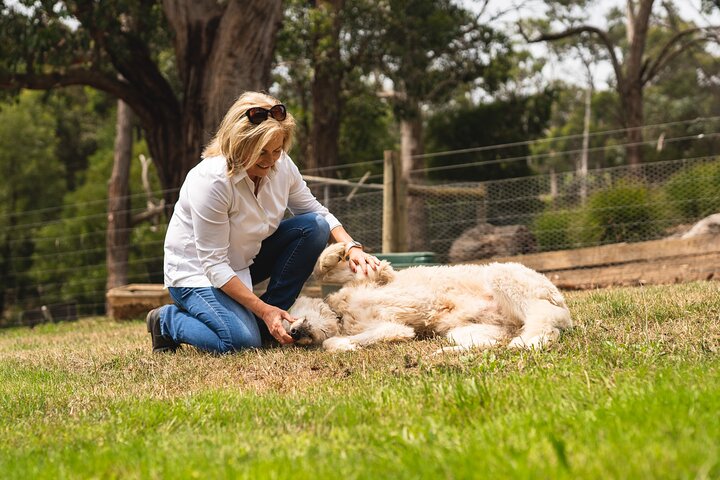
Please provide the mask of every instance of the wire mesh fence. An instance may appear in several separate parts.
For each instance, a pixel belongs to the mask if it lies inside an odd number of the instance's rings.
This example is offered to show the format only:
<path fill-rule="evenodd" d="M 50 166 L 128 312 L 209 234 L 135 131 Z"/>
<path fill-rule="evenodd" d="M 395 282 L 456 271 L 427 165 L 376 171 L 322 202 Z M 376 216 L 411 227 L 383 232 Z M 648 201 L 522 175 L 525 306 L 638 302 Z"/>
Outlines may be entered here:
<path fill-rule="evenodd" d="M 591 170 L 586 174 L 570 171 L 486 182 L 469 182 L 437 183 L 424 190 L 421 215 L 413 217 L 424 219 L 424 224 L 409 225 L 409 235 L 420 235 L 419 248 L 434 252 L 441 263 L 456 262 L 534 252 L 569 249 L 614 243 L 653 240 L 679 234 L 704 217 L 720 211 L 720 160 L 716 157 L 707 156 L 695 158 Z M 332 194 L 327 196 L 326 204 L 341 220 L 352 234 L 363 241 L 371 251 L 380 252 L 382 248 L 382 191 L 370 191 L 347 199 L 350 187 L 332 186 Z"/>
<path fill-rule="evenodd" d="M 421 190 L 412 194 L 421 201 L 410 204 L 408 232 L 412 249 L 434 252 L 439 263 L 462 262 L 534 252 L 561 250 L 623 242 L 636 242 L 682 235 L 698 220 L 720 211 L 720 158 L 711 155 L 658 161 L 632 166 L 606 166 L 584 170 L 571 168 L 556 172 L 551 168 L 538 169 L 533 156 L 522 159 L 535 174 L 514 178 L 486 181 L 428 179 Z M 107 269 L 105 263 L 106 201 L 97 200 L 62 208 L 26 213 L 10 222 L 6 219 L 2 239 L 12 257 L 6 259 L 8 276 L 2 296 L 4 324 L 15 324 L 22 320 L 48 318 L 41 310 L 42 305 L 79 316 L 101 314 L 105 311 Z M 353 237 L 362 241 L 372 253 L 382 251 L 383 190 L 311 183 L 312 191 L 340 220 Z M 128 283 L 162 283 L 164 225 L 140 225 L 132 229 L 128 275 Z M 137 197 L 132 204 L 133 213 L 144 209 L 143 197 Z"/>

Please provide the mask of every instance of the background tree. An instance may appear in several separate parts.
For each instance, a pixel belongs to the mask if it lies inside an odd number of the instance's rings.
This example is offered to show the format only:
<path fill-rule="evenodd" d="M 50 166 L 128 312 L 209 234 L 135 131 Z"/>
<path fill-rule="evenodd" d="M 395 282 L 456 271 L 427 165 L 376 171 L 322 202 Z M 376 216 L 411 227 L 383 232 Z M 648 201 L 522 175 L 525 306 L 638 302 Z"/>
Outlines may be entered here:
<path fill-rule="evenodd" d="M 372 68 L 370 64 L 370 49 L 378 43 L 372 43 L 382 26 L 379 22 L 376 3 L 368 0 L 296 0 L 288 3 L 285 13 L 286 19 L 279 38 L 278 61 L 280 73 L 277 78 L 283 98 L 293 105 L 298 123 L 298 154 L 295 159 L 312 174 L 329 175 L 328 168 L 364 156 L 353 147 L 372 151 L 376 142 L 370 138 L 373 134 L 384 140 L 387 136 L 387 126 L 383 122 L 380 129 L 373 128 L 378 122 L 361 125 L 368 118 L 362 113 L 367 110 L 377 111 L 379 104 L 373 97 L 374 92 L 368 93 L 370 83 L 365 76 Z M 349 124 L 365 133 L 365 143 L 351 145 L 340 132 L 347 132 Z M 382 156 L 382 151 L 374 154 L 374 159 Z M 354 108 L 346 109 L 348 102 Z M 350 152 L 351 158 L 342 155 Z"/>
<path fill-rule="evenodd" d="M 593 2 L 589 0 L 566 1 L 546 0 L 549 9 L 548 18 L 557 19 L 570 23 L 556 32 L 548 32 L 551 23 L 543 20 L 539 27 L 542 32 L 528 38 L 530 42 L 555 41 L 578 36 L 592 37 L 605 51 L 613 69 L 616 89 L 619 97 L 622 123 L 626 130 L 626 145 L 627 161 L 630 165 L 637 165 L 642 162 L 644 111 L 643 93 L 646 86 L 675 59 L 682 54 L 696 48 L 713 39 L 713 33 L 717 34 L 717 28 L 681 27 L 674 30 L 673 35 L 656 45 L 647 43 L 652 24 L 661 21 L 660 15 L 653 16 L 653 0 L 627 0 L 625 15 L 619 15 L 617 11 L 611 13 L 609 28 L 604 29 L 585 23 L 586 18 L 578 14 L 579 9 L 586 11 Z M 667 9 L 671 10 L 671 2 L 666 2 Z"/>
<path fill-rule="evenodd" d="M 378 74 L 392 84 L 392 91 L 382 93 L 388 101 L 400 126 L 401 140 L 400 150 L 403 174 L 410 183 L 423 182 L 423 175 L 417 171 L 424 166 L 423 153 L 423 107 L 449 101 L 459 88 L 468 90 L 481 87 L 486 91 L 491 92 L 506 78 L 510 65 L 510 50 L 508 38 L 485 23 L 484 12 L 474 13 L 449 0 L 386 0 L 377 11 L 382 15 L 384 27 L 378 40 Z M 411 250 L 423 250 L 426 236 L 424 230 L 424 208 L 421 199 L 411 196 L 408 203 L 408 245 Z"/>
<path fill-rule="evenodd" d="M 0 5 L 0 87 L 42 89 L 71 85 L 87 85 L 104 91 L 126 102 L 135 113 L 147 137 L 148 145 L 169 204 L 174 201 L 177 191 L 188 170 L 199 161 L 200 151 L 230 104 L 243 89 L 268 89 L 273 51 L 282 13 L 281 0 L 243 1 L 186 0 L 93 2 L 88 0 L 34 2 L 23 0 L 23 10 L 4 1 Z M 175 55 L 164 54 L 171 47 Z"/>
<path fill-rule="evenodd" d="M 97 149 L 89 158 L 89 167 L 84 171 L 82 184 L 73 191 L 67 191 L 57 204 L 62 206 L 52 212 L 55 221 L 38 227 L 33 233 L 34 248 L 27 275 L 39 289 L 32 294 L 45 304 L 74 301 L 81 305 L 80 314 L 102 314 L 105 310 L 105 294 L 112 264 L 107 258 L 106 238 L 109 198 L 108 180 L 114 167 L 117 114 L 113 108 L 96 128 Z M 121 233 L 128 235 L 127 263 L 124 267 L 125 283 L 162 283 L 162 247 L 165 229 L 154 228 L 149 222 L 138 224 L 132 220 L 148 210 L 145 194 L 131 194 L 122 198 L 122 209 L 117 213 L 126 216 L 130 226 Z M 133 160 L 122 168 L 129 168 L 129 193 L 142 191 L 142 170 L 139 156 L 148 154 L 147 142 L 134 140 L 129 158 Z M 159 178 L 151 172 L 150 180 L 152 191 L 160 191 Z"/>
<path fill-rule="evenodd" d="M 341 88 L 346 67 L 341 63 L 340 46 L 339 38 L 342 26 L 342 11 L 346 0 L 316 0 L 315 5 L 316 12 L 311 46 L 313 56 L 314 72 L 311 90 L 313 121 L 310 136 L 311 149 L 306 166 L 311 169 L 338 164 L 338 154 L 341 108 Z"/>
<path fill-rule="evenodd" d="M 58 144 L 55 134 L 57 125 L 50 109 L 44 106 L 38 94 L 24 92 L 15 102 L 3 105 L 0 111 L 0 187 L 0 317 L 4 312 L 7 304 L 12 305 L 20 298 L 24 298 L 32 286 L 26 274 L 34 249 L 34 235 L 45 220 L 52 218 L 62 200 L 62 195 L 65 189 L 65 168 L 57 159 L 55 150 Z M 42 186 L 42 191 L 38 192 L 38 186 Z"/>
<path fill-rule="evenodd" d="M 129 241 L 131 233 L 131 209 L 129 181 L 132 157 L 133 137 L 133 121 L 131 109 L 124 101 L 118 99 L 117 108 L 113 162 L 113 166 L 108 185 L 106 252 L 107 275 L 106 290 L 128 284 L 128 277 Z"/>

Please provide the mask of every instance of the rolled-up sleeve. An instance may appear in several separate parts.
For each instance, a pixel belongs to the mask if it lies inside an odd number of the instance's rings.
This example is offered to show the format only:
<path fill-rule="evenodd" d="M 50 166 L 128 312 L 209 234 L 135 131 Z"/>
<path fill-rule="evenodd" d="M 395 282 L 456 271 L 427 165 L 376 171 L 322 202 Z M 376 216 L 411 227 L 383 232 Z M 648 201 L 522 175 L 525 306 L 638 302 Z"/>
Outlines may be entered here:
<path fill-rule="evenodd" d="M 228 253 L 230 233 L 229 208 L 232 201 L 232 197 L 227 185 L 219 179 L 214 179 L 209 182 L 195 180 L 189 186 L 188 195 L 197 255 L 206 276 L 214 287 L 219 288 L 236 276 L 229 263 Z"/>
<path fill-rule="evenodd" d="M 321 214 L 328 223 L 331 230 L 341 225 L 341 222 L 324 206 L 317 200 L 310 190 L 296 166 L 291 162 L 289 162 L 291 166 L 290 171 L 292 178 L 290 188 L 288 203 L 288 208 L 293 215 L 315 212 Z"/>

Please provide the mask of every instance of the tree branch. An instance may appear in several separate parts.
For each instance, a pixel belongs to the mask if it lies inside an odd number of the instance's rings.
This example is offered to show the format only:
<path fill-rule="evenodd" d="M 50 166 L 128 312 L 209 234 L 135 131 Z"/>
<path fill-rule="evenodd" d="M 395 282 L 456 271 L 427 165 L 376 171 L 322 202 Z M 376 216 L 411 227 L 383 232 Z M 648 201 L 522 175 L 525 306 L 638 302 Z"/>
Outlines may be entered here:
<path fill-rule="evenodd" d="M 42 90 L 77 85 L 83 85 L 92 87 L 107 93 L 126 102 L 139 117 L 146 116 L 150 113 L 144 108 L 142 97 L 130 85 L 115 77 L 98 71 L 79 68 L 71 68 L 61 72 L 55 72 L 44 74 L 31 73 L 25 74 L 10 74 L 0 73 L 0 88 L 23 88 L 35 90 Z"/>
<path fill-rule="evenodd" d="M 54 72 L 46 74 L 38 74 L 34 73 L 26 74 L 0 74 L 0 88 L 12 88 L 47 89 L 75 85 L 87 85 L 108 92 L 119 98 L 125 100 L 131 97 L 127 84 L 111 76 L 97 71 L 85 69 L 69 69 L 63 72 Z"/>
<path fill-rule="evenodd" d="M 124 78 L 128 85 L 132 85 L 142 89 L 144 93 L 144 102 L 151 97 L 154 104 L 164 104 L 168 110 L 178 114 L 180 110 L 177 99 L 168 83 L 151 57 L 148 46 L 131 27 L 137 24 L 137 20 L 122 22 L 122 18 L 103 17 L 107 22 L 104 27 L 100 27 L 95 17 L 102 7 L 91 0 L 77 0 L 72 4 L 68 5 L 75 18 L 81 23 L 95 43 L 101 47 L 107 54 L 112 65 Z M 127 103 L 131 105 L 136 114 L 141 115 L 139 102 L 133 103 L 123 98 Z M 141 109 L 149 112 L 153 110 L 153 105 L 148 104 Z"/>
<path fill-rule="evenodd" d="M 663 47 L 660 53 L 650 65 L 642 78 L 642 83 L 644 84 L 650 81 L 675 58 L 686 48 L 693 45 L 701 43 L 710 39 L 706 37 L 694 39 L 684 44 L 679 48 L 673 50 L 673 46 L 687 36 L 700 32 L 712 32 L 719 29 L 716 27 L 698 27 L 679 32 L 672 37 Z"/>
<path fill-rule="evenodd" d="M 614 49 L 614 45 L 607 32 L 590 25 L 582 25 L 577 27 L 573 27 L 561 32 L 551 33 L 542 33 L 537 37 L 532 39 L 528 38 L 522 33 L 529 43 L 537 43 L 543 41 L 553 41 L 585 33 L 593 34 L 597 36 L 605 47 L 609 54 L 619 87 L 624 86 L 624 74 Z"/>

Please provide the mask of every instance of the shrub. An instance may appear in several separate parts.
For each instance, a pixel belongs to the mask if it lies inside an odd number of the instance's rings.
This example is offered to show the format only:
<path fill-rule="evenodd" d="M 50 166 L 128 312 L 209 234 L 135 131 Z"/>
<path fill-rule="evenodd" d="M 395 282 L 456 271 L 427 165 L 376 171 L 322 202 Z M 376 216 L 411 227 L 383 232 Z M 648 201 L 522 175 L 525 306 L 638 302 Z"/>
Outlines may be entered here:
<path fill-rule="evenodd" d="M 596 238 L 597 242 L 601 244 L 650 240 L 662 235 L 665 221 L 655 195 L 644 185 L 627 181 L 621 181 L 613 188 L 595 193 L 589 197 L 584 214 L 584 224 L 585 242 Z"/>
<path fill-rule="evenodd" d="M 570 239 L 571 235 L 570 227 L 576 212 L 569 210 L 555 210 L 551 208 L 538 215 L 532 225 L 532 230 L 537 242 L 540 251 L 546 251 L 567 249 L 573 247 L 572 243 Z"/>
<path fill-rule="evenodd" d="M 679 215 L 682 221 L 694 221 L 714 213 L 720 212 L 720 195 L 719 191 L 720 179 L 720 160 L 712 163 L 698 165 L 673 175 L 666 183 L 664 187 L 664 192 L 672 206 Z"/>

